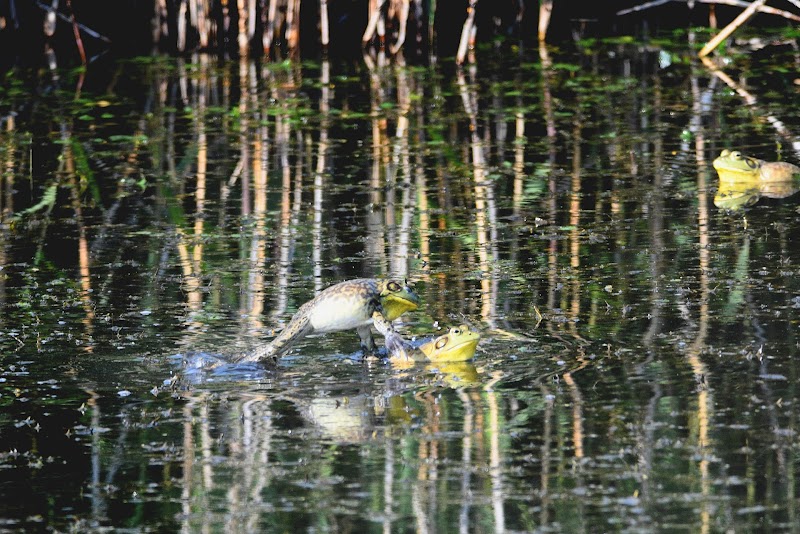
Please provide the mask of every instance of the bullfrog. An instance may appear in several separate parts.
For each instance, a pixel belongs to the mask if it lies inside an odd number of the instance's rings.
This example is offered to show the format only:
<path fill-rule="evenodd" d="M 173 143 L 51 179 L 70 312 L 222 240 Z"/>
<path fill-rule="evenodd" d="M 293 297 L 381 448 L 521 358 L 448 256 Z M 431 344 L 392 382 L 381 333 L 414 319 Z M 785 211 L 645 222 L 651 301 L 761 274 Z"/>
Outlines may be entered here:
<path fill-rule="evenodd" d="M 784 182 L 791 181 L 800 176 L 800 167 L 786 162 L 770 162 L 746 156 L 738 151 L 731 151 L 726 149 L 721 152 L 720 156 L 713 161 L 713 165 L 722 180 L 731 181 L 753 181 L 758 180 L 764 182 Z"/>
<path fill-rule="evenodd" d="M 461 325 L 457 327 L 451 327 L 447 333 L 416 346 L 406 342 L 396 333 L 391 329 L 391 325 L 384 320 L 374 320 L 374 327 L 385 336 L 388 355 L 391 361 L 462 362 L 473 358 L 477 345 L 480 339 L 480 334 L 471 330 L 467 325 Z"/>
<path fill-rule="evenodd" d="M 308 335 L 355 329 L 360 337 L 362 348 L 367 352 L 374 352 L 376 348 L 370 327 L 375 320 L 382 324 L 382 334 L 387 337 L 387 343 L 395 345 L 400 342 L 400 336 L 394 332 L 391 322 L 406 312 L 418 308 L 420 301 L 419 296 L 408 283 L 390 279 L 379 279 L 366 278 L 346 281 L 330 286 L 300 307 L 289 323 L 271 343 L 236 358 L 237 362 L 256 362 L 273 361 L 286 352 L 297 342 Z"/>
<path fill-rule="evenodd" d="M 768 162 L 743 155 L 738 151 L 723 150 L 720 156 L 714 160 L 713 164 L 719 175 L 720 181 L 718 190 L 714 198 L 714 204 L 720 208 L 734 211 L 754 205 L 762 196 L 770 198 L 784 198 L 793 194 L 800 190 L 800 167 L 784 162 Z"/>

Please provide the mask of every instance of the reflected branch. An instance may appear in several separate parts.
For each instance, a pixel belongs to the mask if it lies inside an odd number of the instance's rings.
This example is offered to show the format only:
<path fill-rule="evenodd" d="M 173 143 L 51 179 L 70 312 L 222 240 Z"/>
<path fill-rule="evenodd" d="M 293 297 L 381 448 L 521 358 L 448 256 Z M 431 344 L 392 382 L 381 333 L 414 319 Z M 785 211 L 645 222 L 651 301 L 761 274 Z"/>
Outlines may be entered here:
<path fill-rule="evenodd" d="M 721 80 L 738 94 L 744 100 L 747 105 L 751 107 L 773 127 L 786 141 L 790 143 L 795 152 L 800 156 L 800 141 L 785 125 L 781 120 L 765 111 L 761 108 L 756 97 L 736 82 L 722 70 L 718 68 L 714 61 L 707 57 L 702 57 L 701 60 L 704 66 L 715 76 Z"/>

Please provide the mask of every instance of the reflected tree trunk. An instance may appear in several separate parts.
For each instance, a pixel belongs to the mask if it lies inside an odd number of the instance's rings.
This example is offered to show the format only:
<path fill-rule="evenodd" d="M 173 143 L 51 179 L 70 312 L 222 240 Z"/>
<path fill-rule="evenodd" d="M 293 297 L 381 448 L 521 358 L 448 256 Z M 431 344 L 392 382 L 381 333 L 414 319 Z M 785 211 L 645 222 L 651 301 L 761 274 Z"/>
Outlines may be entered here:
<path fill-rule="evenodd" d="M 391 237 L 387 238 L 387 222 L 393 221 L 394 214 L 393 205 L 393 191 L 389 186 L 389 178 L 384 174 L 389 166 L 387 127 L 386 119 L 381 111 L 381 106 L 385 99 L 381 72 L 384 67 L 380 62 L 376 64 L 368 54 L 363 57 L 369 70 L 371 97 L 372 155 L 372 166 L 369 185 L 369 195 L 370 199 L 367 215 L 367 233 L 365 249 L 366 255 L 374 261 L 373 271 L 374 275 L 387 272 L 389 266 L 386 257 L 386 246 Z M 385 201 L 381 192 L 385 179 L 387 187 Z M 389 232 L 394 229 L 390 225 Z"/>
<path fill-rule="evenodd" d="M 572 281 L 571 286 L 572 299 L 571 306 L 571 319 L 569 328 L 573 335 L 577 335 L 577 322 L 580 318 L 581 289 L 580 260 L 581 245 L 580 241 L 581 229 L 581 170 L 582 166 L 581 133 L 582 115 L 579 108 L 575 114 L 575 119 L 573 127 L 572 173 L 569 209 L 570 243 L 570 264 Z"/>
<path fill-rule="evenodd" d="M 557 185 L 555 171 L 555 167 L 557 151 L 557 134 L 554 107 L 551 88 L 552 84 L 552 61 L 546 46 L 541 41 L 538 48 L 542 69 L 542 105 L 544 109 L 548 150 L 548 170 L 547 223 L 551 228 L 556 226 L 557 206 Z M 548 312 L 552 315 L 556 308 L 556 296 L 558 280 L 557 265 L 557 239 L 551 238 L 548 244 L 548 285 L 548 293 L 547 304 Z M 549 325 L 547 329 L 551 329 L 553 325 Z"/>
<path fill-rule="evenodd" d="M 541 441 L 540 458 L 541 472 L 539 486 L 539 496 L 541 500 L 541 508 L 539 516 L 539 525 L 542 527 L 548 526 L 550 521 L 550 516 L 551 498 L 549 490 L 550 486 L 550 473 L 552 430 L 552 422 L 554 415 L 554 402 L 555 398 L 546 386 L 540 385 L 541 396 L 544 401 L 544 411 L 542 416 L 543 426 Z"/>
<path fill-rule="evenodd" d="M 321 121 L 316 166 L 314 177 L 314 200 L 313 207 L 314 211 L 313 222 L 313 247 L 312 256 L 315 287 L 316 293 L 323 289 L 322 269 L 323 232 L 322 223 L 324 214 L 323 207 L 326 171 L 327 165 L 329 116 L 330 110 L 330 101 L 332 97 L 332 90 L 330 82 L 330 65 L 328 61 L 323 61 L 321 68 L 321 90 L 320 107 Z"/>
<path fill-rule="evenodd" d="M 194 194 L 195 206 L 193 232 L 190 236 L 179 225 L 176 229 L 178 240 L 177 245 L 188 309 L 190 311 L 189 322 L 192 329 L 199 332 L 202 328 L 202 324 L 199 320 L 199 313 L 203 307 L 202 279 L 203 245 L 204 236 L 208 150 L 205 121 L 208 75 L 208 65 L 201 60 L 200 77 L 191 81 L 194 101 L 192 107 L 194 111 L 192 116 L 194 137 L 193 141 L 197 148 L 195 165 L 196 169 L 196 178 Z M 187 74 L 184 69 L 183 76 Z"/>
<path fill-rule="evenodd" d="M 430 213 L 425 163 L 423 156 L 423 147 L 426 146 L 427 139 L 425 135 L 425 111 L 422 105 L 417 105 L 415 109 L 417 113 L 417 128 L 418 136 L 413 167 L 418 217 L 419 247 L 419 258 L 420 262 L 418 268 L 421 273 L 421 278 L 426 281 L 430 280 L 431 242 L 431 230 Z"/>
<path fill-rule="evenodd" d="M 393 532 L 392 525 L 392 518 L 394 515 L 394 497 L 395 459 L 394 440 L 388 434 L 384 434 L 384 460 L 383 483 L 383 495 L 384 501 L 383 516 L 384 516 L 382 524 L 384 534 L 390 534 Z"/>
<path fill-rule="evenodd" d="M 251 99 L 250 106 L 252 110 L 254 123 L 258 125 L 252 143 L 252 175 L 253 195 L 252 218 L 253 228 L 250 245 L 247 293 L 249 301 L 248 306 L 248 314 L 251 332 L 258 332 L 263 326 L 261 319 L 264 310 L 265 288 L 265 270 L 267 246 L 267 201 L 269 154 L 270 142 L 266 111 L 259 106 L 257 77 L 255 63 L 250 63 L 248 80 L 251 85 L 249 93 Z M 278 113 L 275 118 L 276 130 L 283 117 Z M 273 93 L 273 98 L 280 106 L 282 102 L 280 96 Z M 271 81 L 268 77 L 265 87 L 269 86 Z M 275 296 L 281 300 L 280 292 Z M 276 145 L 281 143 L 276 138 Z"/>
<path fill-rule="evenodd" d="M 412 90 L 406 67 L 402 66 L 395 66 L 396 74 L 396 89 L 399 109 L 400 113 L 398 118 L 393 153 L 393 184 L 397 184 L 397 171 L 402 172 L 403 179 L 401 188 L 400 225 L 397 229 L 395 243 L 390 255 L 391 261 L 390 272 L 392 276 L 407 277 L 409 260 L 409 248 L 412 218 L 415 207 L 412 202 L 412 175 L 410 155 L 410 134 L 409 117 L 411 110 L 410 94 Z"/>
<path fill-rule="evenodd" d="M 467 84 L 463 70 L 459 69 L 457 80 L 464 108 L 469 118 L 471 137 L 471 154 L 476 222 L 476 245 L 478 257 L 478 266 L 481 272 L 481 317 L 490 328 L 495 328 L 497 281 L 493 265 L 496 260 L 492 245 L 496 240 L 496 230 L 494 208 L 493 187 L 486 173 L 486 163 L 485 150 L 478 132 L 478 119 L 477 98 L 474 92 L 474 79 L 471 88 Z M 470 68 L 471 78 L 474 78 L 474 66 Z"/>
<path fill-rule="evenodd" d="M 484 387 L 486 402 L 488 410 L 488 424 L 485 430 L 489 432 L 490 459 L 489 470 L 491 482 L 492 507 L 494 518 L 494 531 L 499 534 L 506 531 L 503 470 L 502 448 L 500 442 L 501 433 L 498 398 L 494 386 L 502 378 L 502 374 L 498 372 Z"/>
<path fill-rule="evenodd" d="M 80 187 L 77 173 L 73 143 L 79 142 L 72 138 L 70 127 L 67 123 L 62 121 L 61 126 L 61 139 L 63 146 L 61 162 L 63 170 L 69 185 L 71 201 L 78 233 L 77 239 L 78 273 L 79 277 L 80 297 L 85 315 L 83 319 L 85 330 L 85 341 L 82 349 L 87 352 L 93 352 L 93 343 L 92 338 L 94 329 L 95 311 L 91 296 L 92 292 L 90 265 L 90 258 L 86 226 L 84 219 L 82 203 L 80 196 Z"/>
<path fill-rule="evenodd" d="M 663 286 L 665 244 L 664 239 L 664 155 L 662 137 L 657 135 L 654 139 L 653 164 L 654 174 L 648 221 L 651 243 L 649 261 L 651 288 L 651 305 L 649 315 L 650 324 L 642 339 L 643 344 L 647 350 L 647 357 L 637 369 L 639 376 L 647 376 L 648 368 L 658 360 L 656 340 L 662 333 L 663 317 L 663 309 L 666 299 Z M 646 407 L 638 440 L 640 470 L 644 474 L 641 478 L 641 498 L 645 507 L 649 509 L 658 505 L 653 500 L 654 495 L 652 485 L 653 458 L 655 446 L 655 436 L 657 408 L 662 398 L 662 387 L 659 380 L 651 380 L 651 398 Z M 655 131 L 661 131 L 662 123 L 660 110 L 662 109 L 662 94 L 660 77 L 656 76 L 654 80 L 654 95 L 653 110 Z"/>
<path fill-rule="evenodd" d="M 7 310 L 7 295 L 6 288 L 8 277 L 5 270 L 9 260 L 8 250 L 9 246 L 10 218 L 14 210 L 14 188 L 17 151 L 15 119 L 14 115 L 8 115 L 5 120 L 5 129 L 1 131 L 0 140 L 5 137 L 4 149 L 5 153 L 5 160 L 1 162 L 0 175 L 0 310 L 4 310 L 0 314 L 0 329 L 5 329 L 5 310 Z"/>
<path fill-rule="evenodd" d="M 696 76 L 692 76 L 691 82 L 692 94 L 692 127 L 695 138 L 695 159 L 697 166 L 698 246 L 700 282 L 698 328 L 696 335 L 687 352 L 687 360 L 698 384 L 697 398 L 696 425 L 697 446 L 700 457 L 698 468 L 700 473 L 702 498 L 700 527 L 703 534 L 711 531 L 712 493 L 712 477 L 709 471 L 710 460 L 717 456 L 713 451 L 713 445 L 710 440 L 709 433 L 711 418 L 714 411 L 713 398 L 711 392 L 709 371 L 700 357 L 705 347 L 709 320 L 709 304 L 710 290 L 709 283 L 710 261 L 710 249 L 707 176 L 708 172 L 708 163 L 706 157 L 705 135 L 702 125 L 702 104 L 699 83 Z"/>
<path fill-rule="evenodd" d="M 470 532 L 470 519 L 469 514 L 472 503 L 471 492 L 471 481 L 472 455 L 474 428 L 474 406 L 468 394 L 462 389 L 458 389 L 457 394 L 462 403 L 464 412 L 461 465 L 462 472 L 461 479 L 460 493 L 459 532 L 462 534 L 466 534 Z"/>

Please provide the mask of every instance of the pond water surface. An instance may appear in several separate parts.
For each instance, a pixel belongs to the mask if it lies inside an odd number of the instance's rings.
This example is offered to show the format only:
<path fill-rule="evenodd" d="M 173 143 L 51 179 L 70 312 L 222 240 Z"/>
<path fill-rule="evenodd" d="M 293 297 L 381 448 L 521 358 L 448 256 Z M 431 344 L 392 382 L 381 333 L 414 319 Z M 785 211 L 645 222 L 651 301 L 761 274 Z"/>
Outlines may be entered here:
<path fill-rule="evenodd" d="M 579 51 L 482 52 L 476 65 L 458 71 L 446 62 L 419 67 L 370 57 L 350 63 L 215 63 L 207 58 L 119 61 L 107 71 L 14 71 L 0 93 L 0 209 L 0 530 L 264 531 L 417 532 L 798 530 L 798 310 L 800 303 L 798 198 L 764 198 L 735 213 L 714 206 L 717 177 L 710 163 L 724 148 L 735 148 L 764 159 L 800 162 L 798 95 L 791 47 L 731 56 L 721 71 L 693 59 L 693 52 L 655 45 L 585 42 Z M 398 320 L 397 329 L 407 338 L 434 335 L 463 322 L 483 335 L 473 362 L 394 368 L 386 362 L 363 360 L 353 331 L 306 338 L 271 370 L 252 364 L 203 371 L 185 368 L 186 355 L 226 356 L 266 342 L 320 289 L 346 279 L 392 275 L 413 281 L 425 305 Z"/>

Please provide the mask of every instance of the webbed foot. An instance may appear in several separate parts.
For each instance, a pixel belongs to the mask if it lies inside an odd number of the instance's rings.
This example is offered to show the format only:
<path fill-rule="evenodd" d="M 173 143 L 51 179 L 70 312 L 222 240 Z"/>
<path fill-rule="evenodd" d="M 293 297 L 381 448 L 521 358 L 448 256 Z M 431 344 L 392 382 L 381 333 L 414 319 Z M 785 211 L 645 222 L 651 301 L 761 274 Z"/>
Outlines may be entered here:
<path fill-rule="evenodd" d="M 408 355 L 407 346 L 401 336 L 395 332 L 391 331 L 386 333 L 385 340 L 385 344 L 387 352 L 387 356 L 391 359 L 398 359 L 410 361 L 411 357 Z"/>

